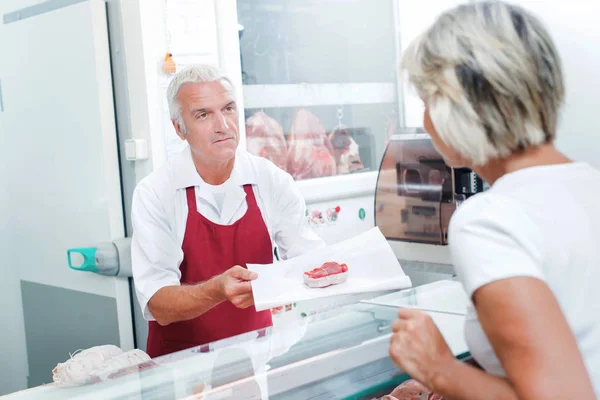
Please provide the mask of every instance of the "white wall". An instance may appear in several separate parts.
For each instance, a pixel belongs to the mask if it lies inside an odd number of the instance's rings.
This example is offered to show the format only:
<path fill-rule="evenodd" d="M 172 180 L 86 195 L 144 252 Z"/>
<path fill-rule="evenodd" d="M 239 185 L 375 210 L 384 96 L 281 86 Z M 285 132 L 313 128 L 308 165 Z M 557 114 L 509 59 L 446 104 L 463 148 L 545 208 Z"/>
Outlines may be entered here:
<path fill-rule="evenodd" d="M 28 367 L 20 282 L 25 281 L 81 292 L 117 298 L 119 331 L 122 335 L 120 344 L 125 350 L 133 346 L 128 282 L 69 270 L 65 255 L 66 249 L 123 237 L 123 222 L 114 120 L 106 19 L 103 2 L 95 0 L 91 3 L 82 2 L 6 25 L 0 22 L 0 51 L 11 56 L 4 57 L 0 67 L 5 111 L 0 113 L 2 129 L 1 159 L 10 165 L 0 170 L 2 193 L 2 252 L 0 256 L 0 300 L 2 304 L 0 338 L 0 394 L 27 387 L 27 375 L 36 369 L 44 368 L 50 380 L 52 366 L 47 368 L 43 353 L 30 353 Z M 38 3 L 19 0 L 3 1 L 0 5 L 0 15 Z M 65 339 L 52 349 L 61 352 L 72 344 Z M 65 67 L 65 59 L 59 55 L 70 52 L 75 55 Z M 64 360 L 76 347 L 64 351 L 56 362 Z M 66 326 L 64 337 L 77 330 Z M 37 300 L 43 306 L 44 297 Z"/>
<path fill-rule="evenodd" d="M 399 10 L 399 31 L 401 54 L 403 53 L 411 42 L 429 26 L 431 25 L 440 14 L 449 9 L 465 2 L 458 0 L 398 0 Z M 404 115 L 404 122 L 406 127 L 421 127 L 423 120 L 423 112 L 424 108 L 421 100 L 414 89 L 408 86 L 405 79 L 403 85 Z"/>
<path fill-rule="evenodd" d="M 562 59 L 567 91 L 566 102 L 560 121 L 557 143 L 558 147 L 570 157 L 586 161 L 600 169 L 600 120 L 597 113 L 600 108 L 600 80 L 598 76 L 600 69 L 600 25 L 597 20 L 600 13 L 600 1 L 574 0 L 569 1 L 553 0 L 519 0 L 515 1 L 537 15 L 547 27 L 557 46 Z"/>
<path fill-rule="evenodd" d="M 597 22 L 597 17 L 600 13 L 600 2 L 584 0 L 563 1 L 559 0 L 512 0 L 537 15 L 549 30 L 557 46 L 562 59 L 567 90 L 566 101 L 560 120 L 557 143 L 558 147 L 570 157 L 586 161 L 600 169 L 600 119 L 595 117 L 600 106 L 600 81 L 597 77 L 600 70 L 600 51 L 598 51 L 600 40 L 600 26 Z M 442 12 L 465 1 L 447 0 L 429 0 L 425 2 L 417 0 L 399 0 L 400 14 L 400 37 L 402 50 Z M 405 115 L 406 126 L 422 126 L 423 105 L 414 90 L 404 85 Z"/>
<path fill-rule="evenodd" d="M 2 305 L 0 339 L 0 353 L 2 358 L 0 362 L 0 395 L 9 393 L 26 387 L 27 383 L 26 378 L 28 371 L 26 352 L 25 334 L 19 272 L 9 260 L 9 240 L 11 228 L 12 211 L 9 206 L 10 193 L 3 189 L 0 193 L 0 277 L 0 301 Z M 5 165 L 10 153 L 15 150 L 9 147 L 9 136 L 11 132 L 6 131 L 3 123 L 5 112 L 0 112 L 0 188 L 7 188 L 9 183 L 10 165 Z M 1 0 L 0 5 L 0 50 L 7 48 L 6 36 L 3 32 L 6 26 L 1 21 L 4 14 L 19 8 L 40 3 L 36 0 Z M 0 62 L 0 80 L 4 84 L 9 77 L 3 63 Z"/>
<path fill-rule="evenodd" d="M 151 150 L 151 160 L 136 163 L 136 180 L 140 180 L 166 162 L 169 154 L 176 150 L 181 143 L 170 123 L 165 95 L 165 91 L 171 77 L 162 72 L 163 62 L 167 51 L 171 52 L 179 70 L 190 64 L 197 63 L 220 64 L 217 42 L 218 38 L 215 0 L 173 1 L 167 3 L 163 0 L 137 0 L 129 2 L 122 0 L 123 22 L 129 81 L 136 83 L 129 87 L 130 104 L 133 108 L 131 117 L 133 133 L 133 137 L 147 139 Z M 231 1 L 235 6 L 235 0 L 219 0 L 219 5 L 230 5 Z M 128 22 L 125 18 L 133 19 Z"/>

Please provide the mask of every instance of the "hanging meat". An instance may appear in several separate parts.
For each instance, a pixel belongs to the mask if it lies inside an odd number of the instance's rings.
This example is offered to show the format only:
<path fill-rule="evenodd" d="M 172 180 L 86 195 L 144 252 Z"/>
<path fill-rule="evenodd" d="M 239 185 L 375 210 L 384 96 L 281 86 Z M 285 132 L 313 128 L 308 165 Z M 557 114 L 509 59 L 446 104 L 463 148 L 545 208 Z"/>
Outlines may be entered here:
<path fill-rule="evenodd" d="M 338 126 L 331 132 L 329 136 L 333 149 L 333 155 L 336 162 L 337 174 L 345 174 L 355 172 L 364 168 L 364 166 L 360 158 L 359 149 L 358 145 L 352 137 L 345 126 Z"/>
<path fill-rule="evenodd" d="M 296 180 L 323 177 L 336 175 L 336 164 L 333 155 L 333 149 L 325 129 L 316 116 L 306 109 L 297 110 L 293 119 L 290 134 L 288 140 L 288 157 L 287 170 Z"/>
<path fill-rule="evenodd" d="M 288 159 L 288 150 L 287 146 L 281 125 L 274 119 L 266 115 L 262 110 L 252 115 L 246 122 L 247 149 L 250 153 L 267 159 L 271 161 L 281 169 L 286 170 Z"/>

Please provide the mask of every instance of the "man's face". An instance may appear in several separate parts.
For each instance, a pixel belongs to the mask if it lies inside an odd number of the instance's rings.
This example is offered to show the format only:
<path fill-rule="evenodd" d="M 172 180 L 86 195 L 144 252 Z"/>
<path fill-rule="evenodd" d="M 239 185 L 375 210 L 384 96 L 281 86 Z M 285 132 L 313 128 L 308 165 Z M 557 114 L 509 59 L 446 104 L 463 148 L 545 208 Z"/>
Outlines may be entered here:
<path fill-rule="evenodd" d="M 223 162 L 233 158 L 239 142 L 239 123 L 236 103 L 221 82 L 206 82 L 202 83 L 185 83 L 178 92 L 178 100 L 180 104 L 182 116 L 187 132 L 183 133 L 183 129 L 176 121 L 172 122 L 178 134 L 183 140 L 187 140 L 193 153 L 208 161 Z"/>

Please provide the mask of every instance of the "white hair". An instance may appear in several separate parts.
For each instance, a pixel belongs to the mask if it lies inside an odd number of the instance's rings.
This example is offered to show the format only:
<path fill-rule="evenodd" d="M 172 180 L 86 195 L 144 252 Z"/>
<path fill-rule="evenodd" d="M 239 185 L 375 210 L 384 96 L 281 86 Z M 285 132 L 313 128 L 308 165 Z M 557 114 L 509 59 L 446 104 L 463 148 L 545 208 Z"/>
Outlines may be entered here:
<path fill-rule="evenodd" d="M 193 65 L 185 68 L 176 74 L 171 80 L 166 93 L 169 109 L 171 119 L 179 124 L 182 133 L 187 133 L 187 128 L 185 125 L 182 115 L 181 105 L 178 98 L 178 94 L 181 87 L 188 83 L 220 82 L 234 100 L 235 96 L 234 86 L 232 82 L 222 71 L 215 67 L 210 65 Z"/>
<path fill-rule="evenodd" d="M 522 8 L 499 1 L 484 1 L 459 6 L 442 14 L 432 26 L 412 43 L 403 56 L 402 67 L 428 107 L 433 124 L 442 141 L 476 165 L 483 165 L 491 159 L 505 157 L 526 148 L 552 142 L 555 137 L 559 110 L 564 100 L 564 87 L 560 59 L 549 34 L 540 21 Z"/>

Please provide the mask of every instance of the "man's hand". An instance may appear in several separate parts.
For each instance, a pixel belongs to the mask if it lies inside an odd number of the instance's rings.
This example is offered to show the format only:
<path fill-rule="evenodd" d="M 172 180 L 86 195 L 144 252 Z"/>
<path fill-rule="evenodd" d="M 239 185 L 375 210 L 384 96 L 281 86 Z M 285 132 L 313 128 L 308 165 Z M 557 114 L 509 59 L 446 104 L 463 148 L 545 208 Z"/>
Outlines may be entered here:
<path fill-rule="evenodd" d="M 254 305 L 254 300 L 252 292 L 251 281 L 257 279 L 258 275 L 240 266 L 234 266 L 217 277 L 218 279 L 220 290 L 224 298 L 238 308 L 244 309 Z"/>

